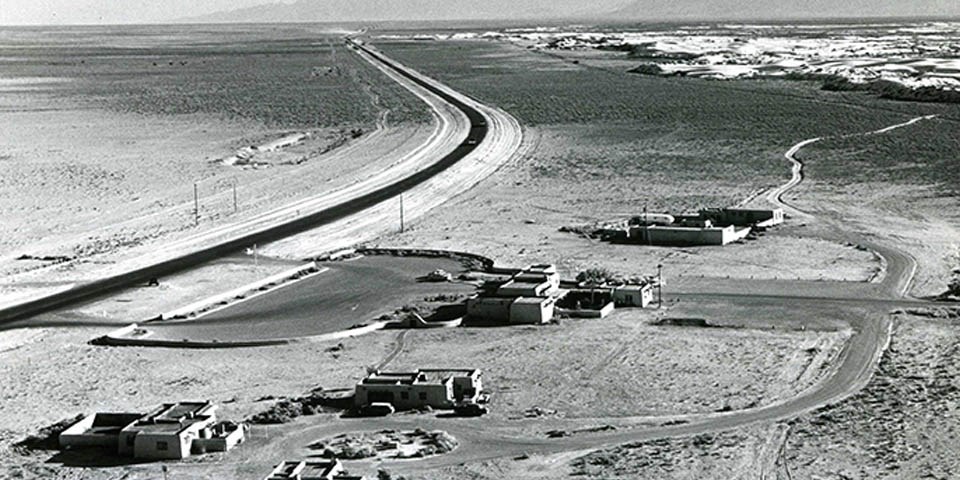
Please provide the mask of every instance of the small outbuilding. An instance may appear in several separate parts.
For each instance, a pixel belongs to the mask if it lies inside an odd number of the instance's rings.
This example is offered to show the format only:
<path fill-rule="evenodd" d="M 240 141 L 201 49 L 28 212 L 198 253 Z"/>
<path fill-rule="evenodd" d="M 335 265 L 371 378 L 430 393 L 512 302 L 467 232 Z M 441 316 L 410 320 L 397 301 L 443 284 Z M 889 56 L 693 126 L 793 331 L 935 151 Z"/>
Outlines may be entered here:
<path fill-rule="evenodd" d="M 471 319 L 494 323 L 507 324 L 541 324 L 548 323 L 553 319 L 556 301 L 556 297 L 486 297 L 482 296 L 468 299 L 467 304 L 467 316 Z"/>
<path fill-rule="evenodd" d="M 476 401 L 482 390 L 482 373 L 476 369 L 421 369 L 414 372 L 391 373 L 387 372 L 373 372 L 356 385 L 354 400 L 355 406 L 359 408 L 375 403 L 388 403 L 398 410 L 409 410 L 430 407 L 436 409 L 452 409 L 457 402 Z"/>
<path fill-rule="evenodd" d="M 653 299 L 653 291 L 652 284 L 648 283 L 640 285 L 624 285 L 613 287 L 611 293 L 611 297 L 616 306 L 621 307 L 645 307 L 651 303 Z"/>
<path fill-rule="evenodd" d="M 345 470 L 340 460 L 335 458 L 329 459 L 320 459 L 305 461 L 285 461 L 276 466 L 270 474 L 264 480 L 364 480 L 366 477 L 349 475 Z"/>
<path fill-rule="evenodd" d="M 519 297 L 511 305 L 509 323 L 514 324 L 529 324 L 538 325 L 550 322 L 554 315 L 555 303 L 555 299 L 550 297 Z"/>

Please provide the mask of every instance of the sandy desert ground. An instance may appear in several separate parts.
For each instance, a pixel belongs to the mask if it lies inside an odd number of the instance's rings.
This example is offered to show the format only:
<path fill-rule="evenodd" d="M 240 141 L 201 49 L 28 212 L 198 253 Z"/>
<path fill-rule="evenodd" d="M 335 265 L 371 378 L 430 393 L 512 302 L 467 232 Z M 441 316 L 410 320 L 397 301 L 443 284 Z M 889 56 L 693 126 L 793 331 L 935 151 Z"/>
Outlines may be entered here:
<path fill-rule="evenodd" d="M 473 96 L 511 112 L 524 124 L 523 154 L 477 186 L 413 224 L 407 232 L 382 238 L 377 245 L 463 249 L 496 258 L 503 265 L 556 262 L 567 277 L 587 267 L 604 266 L 625 274 L 652 274 L 663 263 L 670 287 L 791 279 L 813 280 L 815 291 L 830 291 L 838 281 L 866 283 L 885 275 L 876 254 L 828 235 L 837 222 L 912 253 L 920 264 L 912 295 L 927 296 L 941 292 L 956 254 L 955 196 L 934 173 L 956 135 L 955 106 L 897 103 L 850 93 L 824 93 L 809 85 L 775 81 L 718 83 L 699 79 L 650 78 L 609 70 L 623 59 L 592 56 L 559 57 L 494 42 L 474 40 L 430 43 L 402 42 L 381 45 L 385 52 Z M 171 399 L 206 398 L 223 403 L 223 417 L 239 420 L 270 407 L 269 397 L 299 396 L 315 388 L 350 388 L 368 367 L 390 358 L 389 368 L 458 364 L 483 368 L 495 399 L 489 425 L 501 432 L 544 436 L 548 428 L 587 429 L 607 425 L 630 428 L 652 417 L 698 415 L 756 407 L 790 397 L 823 379 L 851 333 L 847 324 L 823 314 L 806 327 L 804 312 L 704 302 L 693 307 L 670 299 L 662 312 L 620 312 L 605 320 L 565 320 L 550 326 L 375 333 L 336 344 L 303 342 L 285 346 L 207 351 L 100 347 L 87 344 L 123 317 L 141 318 L 285 269 L 300 258 L 222 260 L 166 279 L 160 289 L 137 288 L 49 317 L 49 327 L 0 330 L 0 474 L 14 478 L 157 478 L 157 463 L 88 469 L 61 465 L 50 451 L 21 453 L 13 444 L 40 428 L 78 413 L 106 409 L 143 409 Z M 323 154 L 343 126 L 271 123 L 242 115 L 226 119 L 208 112 L 172 115 L 116 111 L 76 104 L 46 96 L 25 95 L 36 83 L 23 82 L 0 93 L 30 107 L 0 113 L 18 127 L 0 133 L 0 160 L 23 173 L 0 178 L 0 198 L 15 199 L 2 214 L 7 273 L 50 263 L 12 260 L 13 256 L 107 252 L 151 238 L 172 238 L 190 228 L 192 183 L 196 177 L 222 189 L 201 225 L 231 216 L 229 180 L 240 177 L 246 213 L 311 193 L 317 185 L 351 181 L 377 165 L 378 152 L 416 144 L 429 134 L 430 123 L 390 120 L 378 130 L 376 114 L 359 123 L 368 133 Z M 872 383 L 854 398 L 786 423 L 754 425 L 726 432 L 583 451 L 479 461 L 421 471 L 409 465 L 413 478 L 755 478 L 758 470 L 779 478 L 831 476 L 907 478 L 926 473 L 948 479 L 954 471 L 953 375 L 950 369 L 955 313 L 939 318 L 899 315 L 894 339 Z M 642 209 L 679 211 L 748 201 L 790 177 L 784 152 L 797 142 L 815 136 L 867 132 L 930 113 L 941 118 L 884 135 L 820 143 L 801 153 L 810 175 L 787 199 L 817 216 L 817 222 L 793 222 L 754 241 L 722 248 L 667 249 L 604 244 L 558 229 L 627 217 Z M 254 428 L 251 442 L 234 453 L 167 465 L 172 478 L 260 478 L 282 457 L 306 454 L 315 430 L 344 425 L 336 414 L 321 414 L 283 426 Z M 225 167 L 217 162 L 244 146 L 303 130 L 312 131 L 314 140 L 272 157 L 317 155 L 305 163 L 257 168 Z M 918 158 L 916 172 L 907 177 L 889 165 L 887 178 L 859 178 L 826 168 L 838 159 L 863 161 L 862 170 L 884 166 L 868 162 L 910 156 L 920 142 L 942 142 Z M 655 325 L 660 317 L 712 314 L 730 328 L 698 328 Z M 46 178 L 52 169 L 60 179 L 94 183 L 96 190 Z M 358 151 L 357 163 L 334 162 L 342 151 Z M 399 421 L 439 424 L 443 419 L 413 416 Z M 519 421 L 536 406 L 544 418 Z M 64 118 L 75 120 L 66 132 L 55 126 Z M 42 198 L 64 199 L 52 210 Z M 386 110 L 368 95 L 375 112 Z M 357 464 L 371 474 L 377 465 Z"/>

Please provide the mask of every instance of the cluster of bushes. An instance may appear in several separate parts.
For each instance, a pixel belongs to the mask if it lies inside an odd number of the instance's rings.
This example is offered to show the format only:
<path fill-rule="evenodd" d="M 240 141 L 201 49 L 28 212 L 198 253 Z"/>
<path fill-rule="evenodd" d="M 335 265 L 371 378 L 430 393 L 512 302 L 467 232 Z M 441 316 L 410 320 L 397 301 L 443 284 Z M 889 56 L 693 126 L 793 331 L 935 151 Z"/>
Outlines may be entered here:
<path fill-rule="evenodd" d="M 628 73 L 633 73 L 647 75 L 663 75 L 664 71 L 658 64 L 652 63 L 644 63 L 632 69 L 628 70 Z"/>
<path fill-rule="evenodd" d="M 627 278 L 620 274 L 603 267 L 589 268 L 579 273 L 576 278 L 577 282 L 588 285 L 614 285 L 637 284 L 645 283 L 645 279 L 637 276 Z"/>
<path fill-rule="evenodd" d="M 324 394 L 322 388 L 318 388 L 305 396 L 296 398 L 284 398 L 275 403 L 267 410 L 249 417 L 246 421 L 252 424 L 278 424 L 287 423 L 299 417 L 340 410 L 352 403 L 352 398 L 338 399 L 331 398 Z"/>
<path fill-rule="evenodd" d="M 419 428 L 413 431 L 413 436 L 425 437 L 424 443 L 425 447 L 417 451 L 414 456 L 419 457 L 423 457 L 440 454 L 447 453 L 455 449 L 458 445 L 457 440 L 451 435 L 444 431 L 427 432 Z"/>
<path fill-rule="evenodd" d="M 945 298 L 952 298 L 960 300 L 960 251 L 959 249 L 954 258 L 954 262 L 957 266 L 952 270 L 950 279 L 948 282 L 946 292 L 941 296 Z"/>

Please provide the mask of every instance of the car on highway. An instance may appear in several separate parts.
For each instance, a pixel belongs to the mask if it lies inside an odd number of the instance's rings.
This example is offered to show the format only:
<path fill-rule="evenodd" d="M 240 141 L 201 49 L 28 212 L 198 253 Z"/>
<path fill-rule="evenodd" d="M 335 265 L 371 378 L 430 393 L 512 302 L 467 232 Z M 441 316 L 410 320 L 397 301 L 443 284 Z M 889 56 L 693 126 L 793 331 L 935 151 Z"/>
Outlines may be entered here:
<path fill-rule="evenodd" d="M 370 417 L 377 416 L 386 416 L 395 413 L 395 410 L 391 403 L 384 402 L 373 402 L 359 408 L 358 413 L 362 416 L 366 416 Z"/>
<path fill-rule="evenodd" d="M 469 138 L 463 143 L 466 145 L 477 145 L 478 141 L 474 138 Z"/>
<path fill-rule="evenodd" d="M 485 406 L 472 402 L 462 402 L 454 405 L 454 414 L 458 416 L 469 417 L 481 416 L 489 412 Z"/>

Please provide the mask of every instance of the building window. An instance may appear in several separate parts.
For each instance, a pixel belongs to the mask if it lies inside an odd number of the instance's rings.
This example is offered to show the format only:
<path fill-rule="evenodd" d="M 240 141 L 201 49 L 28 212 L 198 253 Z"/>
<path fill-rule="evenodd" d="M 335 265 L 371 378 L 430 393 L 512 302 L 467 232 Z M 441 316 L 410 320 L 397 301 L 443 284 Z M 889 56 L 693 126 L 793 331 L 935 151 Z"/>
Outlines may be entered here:
<path fill-rule="evenodd" d="M 165 451 L 168 450 L 168 442 L 164 441 L 158 441 L 157 444 L 157 450 L 161 451 Z"/>
<path fill-rule="evenodd" d="M 409 398 L 409 392 L 403 391 L 405 392 L 401 392 L 401 399 L 404 400 L 408 400 Z"/>
<path fill-rule="evenodd" d="M 419 399 L 422 401 L 426 401 L 427 399 L 427 393 L 425 392 L 420 392 L 419 395 Z"/>

